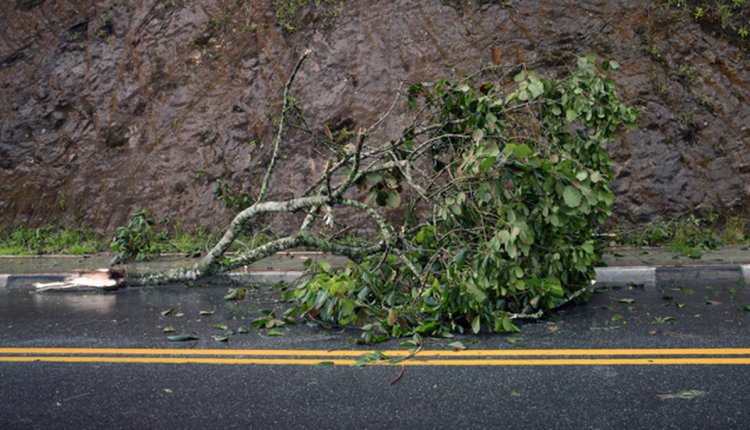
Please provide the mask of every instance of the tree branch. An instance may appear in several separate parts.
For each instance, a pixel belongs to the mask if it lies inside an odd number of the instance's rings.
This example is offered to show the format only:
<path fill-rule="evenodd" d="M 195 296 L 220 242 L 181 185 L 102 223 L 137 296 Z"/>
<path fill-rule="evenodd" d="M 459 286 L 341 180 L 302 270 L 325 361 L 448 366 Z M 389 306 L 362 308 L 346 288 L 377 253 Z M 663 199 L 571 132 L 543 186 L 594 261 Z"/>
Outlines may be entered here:
<path fill-rule="evenodd" d="M 274 139 L 274 147 L 272 157 L 270 161 L 258 195 L 257 202 L 262 202 L 265 198 L 268 191 L 269 183 L 278 158 L 280 145 L 286 126 L 286 122 L 288 117 L 288 113 L 291 87 L 300 68 L 305 59 L 312 53 L 312 49 L 306 49 L 295 65 L 284 88 L 282 109 L 277 133 Z"/>

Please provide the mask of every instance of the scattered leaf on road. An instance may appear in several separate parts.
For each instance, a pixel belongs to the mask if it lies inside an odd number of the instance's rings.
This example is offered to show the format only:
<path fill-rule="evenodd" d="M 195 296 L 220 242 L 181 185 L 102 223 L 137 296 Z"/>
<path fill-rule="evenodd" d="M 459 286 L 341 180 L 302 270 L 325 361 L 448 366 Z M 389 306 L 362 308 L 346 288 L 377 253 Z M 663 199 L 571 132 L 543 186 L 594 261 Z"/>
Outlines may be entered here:
<path fill-rule="evenodd" d="M 222 330 L 226 331 L 228 328 L 226 324 L 222 323 L 219 323 L 214 325 L 214 329 L 221 330 Z"/>
<path fill-rule="evenodd" d="M 708 300 L 707 299 L 706 304 L 711 305 L 719 305 L 721 303 L 720 301 Z"/>
<path fill-rule="evenodd" d="M 169 388 L 164 388 L 163 391 L 168 394 L 172 394 L 173 392 L 173 390 Z"/>
<path fill-rule="evenodd" d="M 336 364 L 334 362 L 330 361 L 322 361 L 317 364 L 317 366 L 322 367 L 332 367 Z"/>
<path fill-rule="evenodd" d="M 523 395 L 519 392 L 515 391 L 511 391 L 511 393 L 510 393 L 512 397 L 519 397 Z"/>
<path fill-rule="evenodd" d="M 177 313 L 174 315 L 176 318 L 180 318 L 184 316 L 184 313 L 183 313 L 179 312 L 181 313 Z"/>
<path fill-rule="evenodd" d="M 686 399 L 688 400 L 707 395 L 708 393 L 704 391 L 696 390 L 689 390 L 683 391 L 677 393 L 669 394 L 661 394 L 658 396 L 661 400 L 676 399 Z"/>
<path fill-rule="evenodd" d="M 210 311 L 206 310 L 201 310 L 200 313 L 201 316 L 208 316 L 213 315 L 215 311 L 213 310 Z"/>
<path fill-rule="evenodd" d="M 239 300 L 244 298 L 247 294 L 247 289 L 243 288 L 232 288 L 231 290 L 230 288 L 228 294 L 224 296 L 224 300 L 228 301 Z"/>
<path fill-rule="evenodd" d="M 740 310 L 741 310 L 745 312 L 750 312 L 750 305 L 745 305 L 740 308 Z"/>
<path fill-rule="evenodd" d="M 676 318 L 669 316 L 665 317 L 655 317 L 655 320 L 651 323 L 652 325 L 670 323 L 674 323 L 676 322 Z"/>
<path fill-rule="evenodd" d="M 267 332 L 268 337 L 269 336 L 284 336 L 284 333 L 281 331 L 276 329 L 272 329 Z"/>
<path fill-rule="evenodd" d="M 622 298 L 618 300 L 619 303 L 630 304 L 634 303 L 635 301 L 634 299 L 630 298 Z"/>
<path fill-rule="evenodd" d="M 515 346 L 522 347 L 526 347 L 527 345 L 523 342 L 523 338 L 519 337 L 507 337 L 503 339 L 508 343 Z"/>
<path fill-rule="evenodd" d="M 161 315 L 166 317 L 167 316 L 172 315 L 174 310 L 173 308 L 170 308 L 161 312 Z"/>
<path fill-rule="evenodd" d="M 466 347 L 463 343 L 459 341 L 455 341 L 455 342 L 450 343 L 447 345 L 450 349 L 454 351 L 459 351 L 464 350 L 467 348 Z"/>
<path fill-rule="evenodd" d="M 174 333 L 175 331 L 174 327 L 170 326 L 166 326 L 168 327 L 164 327 L 163 332 L 164 333 Z"/>
<path fill-rule="evenodd" d="M 237 329 L 237 333 L 242 334 L 247 334 L 249 333 L 249 329 L 248 328 L 244 326 L 241 326 Z"/>
<path fill-rule="evenodd" d="M 187 341 L 198 340 L 198 337 L 195 336 L 191 334 L 181 334 L 179 335 L 175 335 L 169 336 L 166 338 L 170 341 L 175 342 L 182 342 Z"/>
<path fill-rule="evenodd" d="M 218 342 L 228 342 L 229 338 L 228 336 L 212 336 L 213 339 Z"/>

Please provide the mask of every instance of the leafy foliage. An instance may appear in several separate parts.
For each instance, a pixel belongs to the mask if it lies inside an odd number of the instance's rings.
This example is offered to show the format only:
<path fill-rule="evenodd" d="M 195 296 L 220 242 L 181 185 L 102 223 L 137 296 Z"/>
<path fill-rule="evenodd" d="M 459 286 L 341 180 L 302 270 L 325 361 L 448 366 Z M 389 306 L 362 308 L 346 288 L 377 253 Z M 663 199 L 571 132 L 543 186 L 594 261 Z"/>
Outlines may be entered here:
<path fill-rule="evenodd" d="M 126 226 L 119 227 L 112 243 L 112 250 L 115 254 L 113 260 L 113 264 L 122 263 L 129 260 L 140 261 L 144 261 L 148 259 L 151 253 L 155 252 L 156 248 L 156 243 L 160 241 L 166 241 L 166 234 L 162 232 L 157 232 L 154 228 L 155 222 L 152 216 L 148 210 L 142 210 L 135 213 Z"/>
<path fill-rule="evenodd" d="M 398 238 L 384 254 L 376 254 L 338 271 L 325 264 L 309 266 L 313 276 L 292 293 L 298 304 L 288 315 L 305 315 L 328 324 L 362 325 L 366 342 L 413 334 L 447 335 L 467 329 L 501 332 L 519 331 L 513 321 L 519 314 L 542 313 L 586 292 L 594 275 L 593 265 L 600 255 L 593 237 L 597 227 L 608 217 L 614 197 L 609 185 L 613 165 L 604 147 L 623 124 L 635 125 L 637 112 L 619 102 L 613 82 L 601 73 L 618 68 L 616 61 L 603 62 L 600 69 L 593 56 L 579 58 L 576 71 L 563 80 L 550 80 L 521 69 L 512 82 L 476 83 L 472 81 L 413 84 L 409 89 L 409 106 L 430 130 L 425 136 L 414 123 L 405 129 L 400 140 L 392 142 L 391 158 L 406 162 L 365 174 L 355 182 L 380 206 L 405 208 L 406 215 L 400 228 L 381 230 L 385 241 L 394 233 Z M 417 196 L 420 203 L 401 204 Z M 421 179 L 410 172 L 420 167 Z"/>
<path fill-rule="evenodd" d="M 226 208 L 234 212 L 238 212 L 250 206 L 255 202 L 255 198 L 250 194 L 246 192 L 237 192 L 232 189 L 230 185 L 221 180 L 217 180 L 214 186 L 214 197 L 220 202 L 222 209 Z"/>
<path fill-rule="evenodd" d="M 612 230 L 613 238 L 610 245 L 643 246 L 666 246 L 672 251 L 691 258 L 699 258 L 708 251 L 727 245 L 747 245 L 747 233 L 748 229 L 747 220 L 739 216 L 721 216 L 717 213 L 709 213 L 706 217 L 691 215 L 670 219 L 656 218 L 649 224 L 628 230 L 620 225 Z"/>
<path fill-rule="evenodd" d="M 700 24 L 714 30 L 719 30 L 733 40 L 739 43 L 744 51 L 748 46 L 747 42 L 750 37 L 750 3 L 746 0 L 665 0 L 664 3 L 667 7 L 680 9 Z"/>
<path fill-rule="evenodd" d="M 20 227 L 9 232 L 0 234 L 0 255 L 54 254 L 59 253 L 65 253 L 78 255 L 95 253 L 104 251 L 105 247 L 93 231 L 85 229 L 66 229 L 49 225 L 37 228 L 26 228 Z"/>

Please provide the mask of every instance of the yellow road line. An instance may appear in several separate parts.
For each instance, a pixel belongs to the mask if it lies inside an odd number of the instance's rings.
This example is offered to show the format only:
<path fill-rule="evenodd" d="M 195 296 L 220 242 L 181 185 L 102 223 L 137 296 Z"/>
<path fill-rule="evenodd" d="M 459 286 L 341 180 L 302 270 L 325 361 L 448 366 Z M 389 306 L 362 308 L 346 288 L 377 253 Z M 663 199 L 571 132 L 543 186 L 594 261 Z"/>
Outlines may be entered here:
<path fill-rule="evenodd" d="M 175 349 L 117 348 L 0 348 L 0 354 L 90 354 L 113 355 L 180 355 L 203 356 L 207 355 L 216 356 L 273 356 L 296 357 L 359 357 L 365 354 L 375 352 L 371 350 L 327 350 L 229 349 Z M 677 348 L 653 349 L 540 349 L 518 350 L 464 350 L 460 351 L 440 350 L 421 350 L 416 357 L 511 357 L 534 356 L 667 356 L 690 355 L 750 355 L 750 348 L 713 348 L 699 349 Z M 381 352 L 388 357 L 404 357 L 410 355 L 410 351 L 402 350 L 386 350 Z"/>
<path fill-rule="evenodd" d="M 393 363 L 386 361 L 380 361 L 369 363 L 375 365 L 436 366 L 570 366 L 603 365 L 750 365 L 750 358 L 618 358 L 616 359 L 489 359 L 413 360 L 408 360 L 398 363 Z M 335 365 L 354 365 L 357 361 L 346 359 L 334 359 L 322 361 L 317 359 L 222 358 L 172 357 L 142 357 L 56 356 L 6 356 L 0 358 L 0 362 L 46 362 L 69 363 L 129 363 L 152 364 L 209 364 L 232 365 L 315 365 L 323 363 L 331 363 Z"/>

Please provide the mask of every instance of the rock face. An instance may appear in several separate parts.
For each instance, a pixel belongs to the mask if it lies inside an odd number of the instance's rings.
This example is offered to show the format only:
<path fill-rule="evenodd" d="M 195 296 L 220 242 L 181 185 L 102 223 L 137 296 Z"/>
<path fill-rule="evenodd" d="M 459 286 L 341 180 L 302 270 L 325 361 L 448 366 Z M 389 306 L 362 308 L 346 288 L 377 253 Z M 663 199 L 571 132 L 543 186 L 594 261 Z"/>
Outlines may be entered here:
<path fill-rule="evenodd" d="M 212 191 L 217 178 L 246 191 L 258 183 L 271 153 L 270 142 L 287 74 L 304 46 L 316 51 L 300 73 L 294 89 L 314 130 L 338 130 L 372 123 L 389 105 L 399 83 L 461 77 L 493 61 L 506 65 L 527 62 L 543 74 L 554 75 L 577 56 L 591 51 L 619 61 L 622 69 L 613 75 L 624 98 L 641 110 L 640 130 L 628 132 L 609 150 L 617 165 L 615 219 L 643 223 L 658 214 L 684 213 L 700 209 L 750 211 L 750 63 L 741 46 L 703 29 L 679 11 L 666 11 L 651 1 L 609 0 L 452 1 L 448 0 L 346 1 L 339 10 L 305 9 L 296 16 L 298 31 L 291 33 L 280 26 L 271 0 L 122 0 L 81 2 L 70 0 L 16 0 L 0 4 L 0 227 L 62 222 L 110 231 L 126 222 L 132 212 L 145 207 L 189 225 L 216 226 L 219 208 Z M 287 198 L 323 169 L 325 150 L 314 146 L 309 138 L 294 135 L 286 142 L 272 195 Z M 398 120 L 381 137 L 400 132 Z"/>

